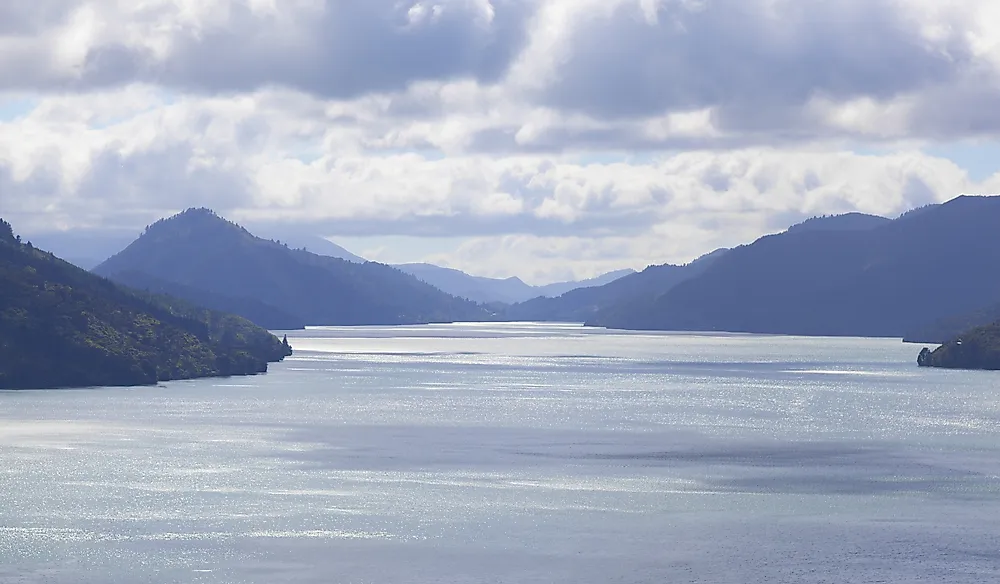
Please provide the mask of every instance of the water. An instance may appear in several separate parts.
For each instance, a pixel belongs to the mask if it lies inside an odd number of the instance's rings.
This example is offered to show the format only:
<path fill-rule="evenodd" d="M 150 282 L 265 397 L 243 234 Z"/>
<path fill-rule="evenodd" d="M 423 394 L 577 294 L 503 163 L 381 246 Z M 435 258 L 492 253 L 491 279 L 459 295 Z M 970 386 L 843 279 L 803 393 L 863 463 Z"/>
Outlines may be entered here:
<path fill-rule="evenodd" d="M 263 377 L 171 383 L 155 388 L 0 393 L 0 582 L 373 582 L 624 582 L 984 582 L 1000 578 L 1000 376 L 994 373 L 923 370 L 914 365 L 917 347 L 890 340 L 625 334 L 565 325 L 461 325 L 398 328 L 318 329 L 289 334 L 297 354 Z"/>

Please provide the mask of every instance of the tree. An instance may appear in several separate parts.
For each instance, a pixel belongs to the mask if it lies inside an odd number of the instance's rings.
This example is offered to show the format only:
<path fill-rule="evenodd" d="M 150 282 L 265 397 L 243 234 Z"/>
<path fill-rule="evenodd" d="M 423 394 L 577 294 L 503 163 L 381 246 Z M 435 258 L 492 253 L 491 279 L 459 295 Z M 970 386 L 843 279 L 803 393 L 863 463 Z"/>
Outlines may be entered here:
<path fill-rule="evenodd" d="M 0 220 L 0 240 L 6 240 L 11 242 L 15 241 L 13 230 L 11 224 L 1 219 Z"/>

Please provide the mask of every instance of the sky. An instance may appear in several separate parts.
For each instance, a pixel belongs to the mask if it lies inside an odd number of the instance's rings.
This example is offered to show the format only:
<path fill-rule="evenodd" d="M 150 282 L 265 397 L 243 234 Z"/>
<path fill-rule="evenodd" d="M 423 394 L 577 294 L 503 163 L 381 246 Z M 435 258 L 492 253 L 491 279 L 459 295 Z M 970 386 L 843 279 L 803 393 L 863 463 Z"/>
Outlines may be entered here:
<path fill-rule="evenodd" d="M 513 276 L 538 284 L 667 262 L 682 263 L 717 248 L 738 245 L 815 215 L 857 211 L 894 217 L 911 208 L 967 194 L 1000 193 L 1000 3 L 991 0 L 340 0 L 0 0 L 0 214 L 26 235 L 61 231 L 121 235 L 189 207 L 208 207 L 251 228 L 325 236 L 370 259 L 389 263 L 428 261 L 486 276 Z"/>

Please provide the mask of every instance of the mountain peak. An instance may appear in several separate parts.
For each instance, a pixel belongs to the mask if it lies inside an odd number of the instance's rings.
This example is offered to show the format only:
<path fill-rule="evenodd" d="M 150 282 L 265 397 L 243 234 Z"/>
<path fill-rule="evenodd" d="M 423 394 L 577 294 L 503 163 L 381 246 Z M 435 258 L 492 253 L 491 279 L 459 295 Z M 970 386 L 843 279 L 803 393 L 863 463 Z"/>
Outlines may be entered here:
<path fill-rule="evenodd" d="M 200 218 L 212 218 L 221 219 L 221 217 L 212 209 L 205 207 L 197 207 L 199 208 L 192 207 L 181 212 L 173 217 Z"/>
<path fill-rule="evenodd" d="M 168 218 L 162 219 L 146 227 L 143 237 L 165 238 L 172 238 L 181 237 L 186 238 L 232 236 L 238 234 L 245 237 L 253 236 L 243 227 L 222 217 L 209 208 L 200 208 L 189 208 Z"/>

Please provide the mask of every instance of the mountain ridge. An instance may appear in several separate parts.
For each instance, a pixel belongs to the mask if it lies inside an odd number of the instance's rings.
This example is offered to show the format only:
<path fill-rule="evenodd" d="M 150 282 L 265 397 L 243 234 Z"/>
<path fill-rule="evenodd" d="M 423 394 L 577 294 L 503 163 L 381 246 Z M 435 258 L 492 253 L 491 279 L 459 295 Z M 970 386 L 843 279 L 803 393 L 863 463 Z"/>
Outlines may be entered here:
<path fill-rule="evenodd" d="M 537 286 L 529 285 L 518 277 L 500 278 L 493 278 L 471 275 L 463 271 L 427 263 L 394 264 L 393 266 L 447 293 L 477 302 L 514 304 L 540 297 L 555 297 L 575 289 L 602 285 L 636 272 L 630 269 L 619 270 L 588 279 L 576 281 L 559 282 Z"/>
<path fill-rule="evenodd" d="M 728 250 L 718 249 L 684 265 L 661 264 L 649 266 L 642 271 L 627 275 L 600 286 L 577 288 L 554 298 L 540 297 L 508 307 L 501 312 L 501 318 L 508 321 L 527 320 L 549 320 L 588 323 L 605 319 L 621 310 L 636 310 L 638 306 L 646 306 L 675 286 L 699 274 L 718 258 L 724 256 Z"/>
<path fill-rule="evenodd" d="M 693 330 L 815 335 L 900 337 L 923 323 L 990 304 L 1000 299 L 1000 276 L 979 268 L 1000 261 L 1000 197 L 962 197 L 903 216 L 868 230 L 806 230 L 771 235 L 732 250 L 701 275 L 676 286 L 644 313 L 629 313 L 595 323 L 614 328 L 649 330 Z"/>

